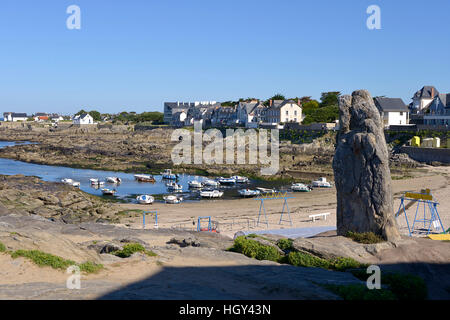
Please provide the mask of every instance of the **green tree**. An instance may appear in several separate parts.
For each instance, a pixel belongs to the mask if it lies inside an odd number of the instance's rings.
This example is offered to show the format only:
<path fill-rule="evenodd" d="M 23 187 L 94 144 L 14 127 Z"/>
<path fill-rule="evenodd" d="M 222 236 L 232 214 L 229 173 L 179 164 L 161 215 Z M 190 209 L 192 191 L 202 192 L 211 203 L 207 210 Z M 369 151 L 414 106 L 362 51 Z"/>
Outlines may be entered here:
<path fill-rule="evenodd" d="M 307 110 L 315 110 L 319 108 L 319 102 L 316 100 L 311 100 L 302 104 L 303 112 L 305 112 Z"/>
<path fill-rule="evenodd" d="M 270 100 L 286 100 L 285 96 L 279 93 L 276 94 L 269 99 Z"/>
<path fill-rule="evenodd" d="M 75 114 L 75 115 L 79 115 L 86 114 L 89 113 L 83 109 L 82 109 Z"/>
<path fill-rule="evenodd" d="M 100 112 L 93 110 L 89 112 L 89 116 L 90 114 L 94 120 L 95 121 L 99 121 L 101 120 L 101 116 Z"/>
<path fill-rule="evenodd" d="M 336 107 L 338 104 L 338 99 L 341 93 L 339 92 L 323 92 L 321 95 L 321 101 L 320 106 L 323 107 L 335 105 Z"/>

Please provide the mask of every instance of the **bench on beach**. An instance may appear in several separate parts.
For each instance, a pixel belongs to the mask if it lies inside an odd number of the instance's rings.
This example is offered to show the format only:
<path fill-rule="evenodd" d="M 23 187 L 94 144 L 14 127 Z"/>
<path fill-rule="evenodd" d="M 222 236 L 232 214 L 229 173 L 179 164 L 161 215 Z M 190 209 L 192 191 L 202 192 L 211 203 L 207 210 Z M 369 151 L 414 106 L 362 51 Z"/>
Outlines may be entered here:
<path fill-rule="evenodd" d="M 321 213 L 317 214 L 309 215 L 309 218 L 311 218 L 313 223 L 317 218 L 319 218 L 323 217 L 325 221 L 327 217 L 327 216 L 331 214 L 328 212 L 325 213 Z"/>

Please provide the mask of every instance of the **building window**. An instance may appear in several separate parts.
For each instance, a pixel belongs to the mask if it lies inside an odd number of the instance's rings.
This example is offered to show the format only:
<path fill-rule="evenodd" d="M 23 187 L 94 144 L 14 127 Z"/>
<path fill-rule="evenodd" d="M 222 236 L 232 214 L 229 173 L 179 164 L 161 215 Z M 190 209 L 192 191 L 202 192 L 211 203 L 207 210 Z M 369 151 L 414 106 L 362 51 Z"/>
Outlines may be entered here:
<path fill-rule="evenodd" d="M 296 117 L 297 115 L 297 111 L 295 109 L 294 114 Z"/>
<path fill-rule="evenodd" d="M 400 112 L 400 116 L 403 116 L 403 112 Z"/>
<path fill-rule="evenodd" d="M 286 114 L 287 115 L 289 115 L 289 111 L 287 109 Z"/>

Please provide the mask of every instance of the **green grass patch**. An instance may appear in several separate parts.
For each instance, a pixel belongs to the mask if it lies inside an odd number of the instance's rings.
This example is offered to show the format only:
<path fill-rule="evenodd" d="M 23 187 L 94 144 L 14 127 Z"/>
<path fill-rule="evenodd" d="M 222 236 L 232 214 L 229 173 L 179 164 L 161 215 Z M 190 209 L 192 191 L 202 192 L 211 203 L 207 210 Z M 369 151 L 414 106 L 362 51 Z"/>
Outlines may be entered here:
<path fill-rule="evenodd" d="M 70 260 L 66 260 L 60 257 L 37 250 L 17 250 L 12 253 L 11 256 L 14 259 L 21 257 L 27 258 L 39 266 L 49 266 L 55 269 L 67 269 L 69 266 L 77 264 L 75 262 Z"/>
<path fill-rule="evenodd" d="M 126 258 L 130 257 L 133 253 L 139 252 L 143 253 L 149 256 L 157 256 L 157 254 L 152 251 L 145 249 L 145 247 L 138 243 L 130 243 L 125 245 L 124 245 L 123 249 L 113 252 L 113 254 L 117 256 L 122 258 Z"/>
<path fill-rule="evenodd" d="M 318 267 L 326 269 L 330 269 L 331 265 L 329 261 L 318 257 L 313 256 L 313 255 L 301 252 L 290 252 L 287 258 L 288 263 L 295 266 L 308 267 Z"/>
<path fill-rule="evenodd" d="M 235 252 L 241 253 L 247 256 L 247 257 L 254 258 L 258 260 L 268 260 L 278 262 L 282 257 L 276 248 L 269 246 L 265 246 L 254 240 L 248 239 L 242 236 L 236 238 L 233 246 L 228 250 Z"/>
<path fill-rule="evenodd" d="M 295 266 L 310 267 L 317 267 L 330 270 L 341 271 L 345 271 L 349 269 L 361 268 L 368 267 L 364 264 L 362 264 L 355 260 L 351 258 L 340 257 L 332 259 L 326 259 L 320 258 L 304 252 L 297 252 L 290 252 L 287 259 L 288 263 Z"/>
<path fill-rule="evenodd" d="M 349 230 L 345 236 L 349 238 L 356 242 L 364 244 L 372 244 L 376 243 L 385 242 L 385 241 L 381 236 L 377 235 L 372 232 L 359 233 L 350 231 Z"/>
<path fill-rule="evenodd" d="M 0 252 L 6 252 L 6 246 L 2 243 L 0 241 Z"/>
<path fill-rule="evenodd" d="M 15 259 L 19 257 L 23 257 L 29 259 L 38 266 L 43 267 L 48 266 L 54 269 L 66 270 L 69 266 L 76 265 L 80 267 L 80 271 L 84 272 L 89 273 L 97 272 L 103 268 L 103 265 L 91 262 L 87 262 L 80 264 L 76 264 L 74 261 L 65 259 L 54 255 L 37 250 L 18 250 L 11 253 L 11 258 Z"/>
<path fill-rule="evenodd" d="M 258 260 L 268 260 L 276 262 L 289 264 L 294 266 L 309 267 L 317 267 L 329 270 L 342 271 L 366 267 L 368 266 L 350 258 L 339 257 L 334 259 L 324 259 L 305 252 L 296 251 L 293 247 L 293 241 L 290 239 L 282 239 L 278 240 L 277 245 L 282 251 L 290 251 L 288 255 L 284 256 L 275 247 L 264 245 L 252 239 L 260 236 L 253 234 L 251 234 L 246 237 L 242 236 L 236 238 L 232 247 L 228 249 L 229 251 L 241 253 L 248 257 L 257 259 Z"/>
<path fill-rule="evenodd" d="M 286 251 L 291 251 L 295 250 L 293 246 L 293 240 L 291 239 L 286 239 L 284 238 L 277 241 L 277 245 L 281 250 Z"/>
<path fill-rule="evenodd" d="M 87 261 L 89 262 L 85 262 L 79 265 L 80 269 L 80 271 L 88 273 L 96 273 L 104 268 L 105 267 L 101 264 L 98 264 L 93 262 Z"/>

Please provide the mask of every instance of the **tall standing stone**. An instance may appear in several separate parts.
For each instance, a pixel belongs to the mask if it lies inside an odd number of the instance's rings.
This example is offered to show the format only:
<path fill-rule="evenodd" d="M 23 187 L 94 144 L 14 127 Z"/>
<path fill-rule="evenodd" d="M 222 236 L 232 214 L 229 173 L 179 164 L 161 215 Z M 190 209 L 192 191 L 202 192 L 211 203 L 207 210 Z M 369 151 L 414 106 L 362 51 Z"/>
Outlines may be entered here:
<path fill-rule="evenodd" d="M 397 225 L 393 213 L 393 201 L 389 163 L 389 156 L 383 130 L 384 126 L 379 113 L 369 92 L 365 90 L 352 92 L 352 96 L 346 95 L 342 96 L 339 101 L 340 117 L 340 129 L 337 139 L 336 152 L 333 161 L 333 167 L 337 192 L 337 235 L 345 235 L 348 231 L 361 232 L 372 232 L 381 236 L 385 239 L 391 241 L 400 237 Z"/>

